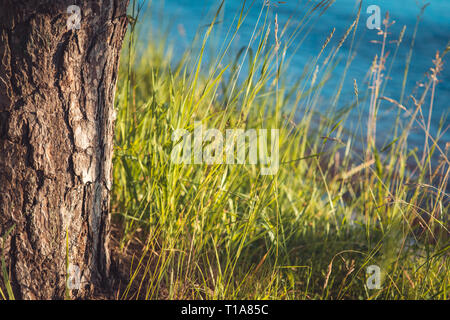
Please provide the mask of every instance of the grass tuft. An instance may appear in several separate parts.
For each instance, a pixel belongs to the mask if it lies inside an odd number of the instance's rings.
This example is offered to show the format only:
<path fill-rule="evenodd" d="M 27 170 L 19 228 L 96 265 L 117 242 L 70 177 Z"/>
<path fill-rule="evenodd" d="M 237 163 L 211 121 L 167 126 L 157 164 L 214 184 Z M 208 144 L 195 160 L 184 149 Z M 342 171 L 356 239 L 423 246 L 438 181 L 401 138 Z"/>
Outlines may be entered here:
<path fill-rule="evenodd" d="M 332 76 L 339 50 L 346 41 L 353 42 L 360 14 L 343 35 L 335 35 L 335 29 L 325 38 L 323 48 L 297 81 L 288 82 L 285 75 L 289 65 L 288 49 L 301 34 L 305 23 L 333 1 L 322 1 L 321 7 L 312 7 L 298 25 L 280 26 L 267 7 L 262 7 L 248 47 L 229 60 L 232 45 L 246 16 L 245 2 L 235 19 L 221 48 L 212 47 L 213 56 L 205 55 L 223 9 L 221 4 L 208 27 L 197 37 L 200 50 L 189 49 L 177 62 L 172 59 L 164 36 L 160 37 L 163 43 L 151 42 L 137 60 L 135 23 L 128 36 L 129 45 L 123 52 L 116 102 L 117 113 L 112 210 L 115 226 L 119 228 L 117 250 L 124 257 L 127 279 L 117 297 L 127 299 L 449 299 L 449 175 L 448 144 L 442 147 L 443 121 L 437 137 L 430 134 L 430 122 L 439 74 L 444 66 L 443 56 L 437 51 L 429 78 L 423 87 L 408 99 L 395 100 L 382 94 L 393 63 L 386 53 L 390 23 L 388 15 L 380 34 L 380 53 L 375 56 L 368 84 L 353 82 L 354 101 L 348 106 L 338 101 L 345 78 L 326 108 L 321 90 Z M 262 176 L 257 166 L 249 165 L 204 164 L 184 165 L 171 162 L 172 134 L 179 127 L 193 132 L 195 120 L 224 133 L 228 129 L 279 129 L 280 168 L 275 176 Z M 377 132 L 378 110 L 387 104 L 392 104 L 395 121 L 394 136 L 385 141 Z M 382 270 L 382 289 L 370 290 L 366 285 L 366 267 L 377 264 Z M 424 145 L 421 151 L 408 147 L 408 139 L 413 125 L 419 125 L 424 131 Z M 358 127 L 368 129 L 362 134 L 348 129 L 351 111 L 360 114 Z M 342 39 L 332 48 L 331 37 Z M 134 6 L 131 14 L 135 22 L 138 10 Z M 370 110 L 369 117 L 362 116 L 362 110 Z M 421 112 L 427 103 L 429 114 Z M 346 70 L 351 66 L 348 58 Z"/>

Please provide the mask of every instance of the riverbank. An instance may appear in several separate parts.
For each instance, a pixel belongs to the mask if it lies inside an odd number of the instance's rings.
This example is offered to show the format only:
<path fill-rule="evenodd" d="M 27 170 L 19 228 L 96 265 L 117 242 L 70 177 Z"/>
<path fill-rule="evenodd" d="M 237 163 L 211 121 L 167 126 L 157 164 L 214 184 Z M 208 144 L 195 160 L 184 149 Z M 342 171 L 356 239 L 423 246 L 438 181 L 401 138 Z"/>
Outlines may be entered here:
<path fill-rule="evenodd" d="M 449 276 L 448 225 L 448 150 L 433 148 L 434 136 L 421 151 L 408 148 L 408 135 L 420 112 L 420 102 L 429 101 L 435 83 L 432 77 L 416 100 L 419 107 L 408 109 L 411 126 L 392 128 L 398 133 L 391 142 L 379 148 L 372 137 L 366 138 L 363 152 L 354 148 L 354 140 L 348 138 L 341 123 L 346 113 L 338 109 L 313 123 L 320 111 L 320 88 L 326 85 L 326 75 L 333 70 L 333 54 L 340 48 L 324 46 L 324 56 L 330 56 L 324 75 L 306 74 L 298 84 L 286 84 L 283 71 L 283 45 L 274 40 L 275 22 L 268 20 L 256 38 L 253 53 L 241 51 L 242 60 L 223 61 L 219 64 L 203 65 L 202 54 L 187 53 L 180 63 L 174 64 L 164 45 L 149 43 L 142 60 L 133 61 L 134 49 L 123 52 L 116 102 L 117 110 L 112 215 L 117 231 L 115 250 L 123 260 L 123 283 L 117 294 L 117 298 L 176 299 L 448 299 Z M 279 169 L 273 175 L 262 175 L 257 164 L 229 164 L 225 161 L 190 163 L 175 163 L 171 155 L 181 139 L 172 139 L 177 128 L 193 134 L 195 121 L 224 134 L 230 129 L 277 129 L 279 134 Z M 362 98 L 363 84 L 357 82 L 353 89 L 355 102 L 371 109 L 377 106 Z M 379 267 L 380 286 L 371 286 L 371 275 L 369 266 Z M 302 118 L 295 120 L 295 110 L 283 108 L 291 98 L 302 111 Z M 367 132 L 373 132 L 377 119 L 374 115 L 368 122 L 357 124 Z M 336 35 L 343 43 L 351 39 L 352 29 L 343 35 Z M 393 102 L 393 118 L 405 110 Z M 418 164 L 416 173 L 407 168 L 411 158 Z M 213 23 L 205 34 L 204 48 L 213 29 Z M 442 159 L 434 163 L 432 152 L 440 153 Z M 249 157 L 251 143 L 243 147 Z"/>

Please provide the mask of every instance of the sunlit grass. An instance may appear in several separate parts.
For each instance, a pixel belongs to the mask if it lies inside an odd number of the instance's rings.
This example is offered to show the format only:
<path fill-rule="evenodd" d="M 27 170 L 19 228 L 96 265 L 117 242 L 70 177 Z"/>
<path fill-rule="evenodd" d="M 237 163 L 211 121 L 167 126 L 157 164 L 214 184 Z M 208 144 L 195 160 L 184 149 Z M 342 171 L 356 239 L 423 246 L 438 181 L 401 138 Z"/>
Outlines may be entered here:
<path fill-rule="evenodd" d="M 321 89 L 332 75 L 338 52 L 345 41 L 353 42 L 360 15 L 344 34 L 331 33 L 329 37 L 340 39 L 333 47 L 324 35 L 324 46 L 297 82 L 291 84 L 284 76 L 289 65 L 288 47 L 302 31 L 308 15 L 288 35 L 284 26 L 277 26 L 267 8 L 262 8 L 252 36 L 251 50 L 243 49 L 235 59 L 227 59 L 230 48 L 246 16 L 246 8 L 237 14 L 225 41 L 217 51 L 214 59 L 205 56 L 221 7 L 208 28 L 199 34 L 200 50 L 187 51 L 181 60 L 173 62 L 166 45 L 150 42 L 138 62 L 133 42 L 124 49 L 116 102 L 117 111 L 112 210 L 115 223 L 120 229 L 118 251 L 128 259 L 129 283 L 122 286 L 119 298 L 179 299 L 449 299 L 448 182 L 449 174 L 448 145 L 443 147 L 438 137 L 431 137 L 427 113 L 420 117 L 424 105 L 433 103 L 442 54 L 435 57 L 434 69 L 419 96 L 399 102 L 383 96 L 385 64 L 385 34 L 380 35 L 381 47 L 373 66 L 369 85 L 354 82 L 354 102 L 346 107 L 338 103 L 345 75 L 327 110 L 324 106 Z M 193 131 L 194 121 L 202 121 L 204 126 L 221 130 L 238 128 L 249 129 L 280 129 L 280 169 L 276 175 L 262 176 L 258 165 L 180 165 L 171 162 L 172 134 L 178 127 Z M 376 139 L 377 113 L 381 100 L 400 108 L 392 114 L 397 118 L 394 138 L 382 143 Z M 376 264 L 382 268 L 382 290 L 369 290 L 366 286 L 366 268 Z M 413 124 L 424 128 L 424 150 L 408 148 L 408 137 Z M 360 132 L 348 132 L 345 126 L 350 112 L 356 108 L 361 113 L 359 128 L 366 128 L 365 139 L 358 139 Z M 321 9 L 312 7 L 307 15 L 319 14 Z M 361 110 L 370 110 L 370 118 L 363 118 Z M 136 37 L 134 30 L 128 36 L 128 41 Z"/>

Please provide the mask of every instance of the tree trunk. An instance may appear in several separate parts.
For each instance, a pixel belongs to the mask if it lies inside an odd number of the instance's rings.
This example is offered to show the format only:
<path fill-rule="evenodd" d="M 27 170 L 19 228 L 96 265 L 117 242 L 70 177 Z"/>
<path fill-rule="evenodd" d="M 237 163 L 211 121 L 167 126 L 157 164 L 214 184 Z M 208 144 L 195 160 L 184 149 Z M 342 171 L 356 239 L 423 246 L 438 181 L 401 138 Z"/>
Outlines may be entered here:
<path fill-rule="evenodd" d="M 120 50 L 127 25 L 126 11 L 128 0 L 0 0 L 0 236 L 6 238 L 0 241 L 16 299 L 62 299 L 65 295 L 67 276 L 76 277 L 71 292 L 72 297 L 83 298 L 108 285 L 110 260 L 108 247 L 109 229 L 109 193 L 112 182 L 113 133 L 115 114 L 113 105 Z M 81 10 L 81 21 L 77 30 L 76 21 L 66 22 L 77 16 L 67 13 L 69 5 L 77 5 Z"/>

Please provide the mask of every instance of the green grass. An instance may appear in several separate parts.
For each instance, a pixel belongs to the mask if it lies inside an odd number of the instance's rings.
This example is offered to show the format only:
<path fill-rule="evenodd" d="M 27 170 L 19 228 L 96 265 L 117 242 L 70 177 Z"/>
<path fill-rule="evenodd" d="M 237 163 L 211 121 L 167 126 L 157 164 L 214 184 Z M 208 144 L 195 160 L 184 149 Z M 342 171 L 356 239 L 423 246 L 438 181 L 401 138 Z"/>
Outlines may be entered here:
<path fill-rule="evenodd" d="M 220 8 L 208 28 L 201 31 L 197 40 L 200 50 L 187 51 L 180 61 L 172 59 L 165 35 L 143 46 L 136 39 L 135 24 L 131 29 L 124 48 L 116 101 L 117 112 L 112 209 L 115 225 L 120 229 L 118 250 L 126 261 L 129 283 L 124 284 L 118 296 L 127 299 L 449 299 L 448 184 L 449 172 L 448 145 L 443 149 L 438 137 L 429 136 L 428 114 L 422 115 L 422 107 L 433 102 L 439 75 L 439 60 L 415 99 L 405 99 L 401 104 L 390 98 L 382 99 L 387 77 L 385 66 L 390 60 L 384 61 L 387 37 L 380 35 L 380 48 L 370 73 L 370 86 L 354 82 L 353 104 L 343 106 L 341 94 L 345 76 L 333 74 L 340 48 L 346 41 L 353 45 L 359 22 L 359 13 L 345 34 L 331 34 L 339 42 L 324 41 L 324 46 L 297 81 L 289 81 L 285 76 L 291 58 L 286 53 L 288 47 L 296 45 L 310 27 L 308 19 L 320 13 L 321 8 L 312 9 L 289 35 L 283 26 L 274 26 L 274 17 L 263 8 L 253 36 L 252 50 L 243 50 L 234 58 L 230 58 L 233 42 L 246 15 L 245 8 L 236 14 L 234 24 L 220 44 L 211 44 L 221 12 Z M 193 130 L 194 121 L 202 121 L 203 125 L 223 132 L 227 129 L 276 128 L 280 129 L 280 169 L 275 176 L 261 176 L 259 166 L 215 164 L 182 165 L 171 163 L 172 133 L 179 128 Z M 376 132 L 377 116 L 379 108 L 392 108 L 392 117 L 397 119 L 392 138 L 378 142 Z M 366 267 L 377 264 L 382 270 L 382 290 L 369 290 L 366 286 Z M 412 125 L 423 127 L 425 144 L 421 150 L 408 147 L 408 138 Z M 329 78 L 342 76 L 341 84 L 332 100 L 324 102 L 321 90 Z M 358 124 L 350 131 L 346 125 L 350 111 L 362 113 L 365 108 L 371 111 L 368 119 L 361 116 Z M 214 53 L 207 63 L 206 52 Z M 144 53 L 138 61 L 136 50 Z"/>

